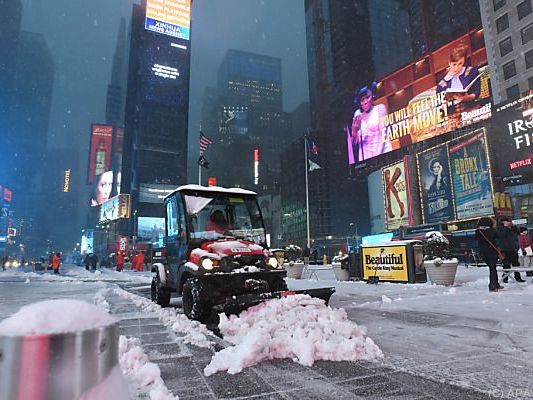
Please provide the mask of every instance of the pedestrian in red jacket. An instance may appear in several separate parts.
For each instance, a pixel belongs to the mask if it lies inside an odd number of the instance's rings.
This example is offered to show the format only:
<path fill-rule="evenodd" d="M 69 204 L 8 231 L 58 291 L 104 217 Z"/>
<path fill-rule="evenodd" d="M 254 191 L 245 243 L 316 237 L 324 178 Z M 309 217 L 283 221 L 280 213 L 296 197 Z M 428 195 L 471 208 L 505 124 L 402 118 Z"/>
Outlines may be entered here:
<path fill-rule="evenodd" d="M 123 270 L 124 262 L 124 255 L 121 251 L 119 252 L 118 252 L 116 260 L 116 269 L 119 273 L 120 272 Z"/>
<path fill-rule="evenodd" d="M 145 261 L 144 253 L 140 251 L 137 255 L 137 271 L 139 272 L 143 272 L 144 266 L 144 259 Z"/>
<path fill-rule="evenodd" d="M 52 258 L 52 267 L 54 271 L 54 274 L 59 274 L 59 269 L 61 262 L 60 253 L 55 253 Z"/>

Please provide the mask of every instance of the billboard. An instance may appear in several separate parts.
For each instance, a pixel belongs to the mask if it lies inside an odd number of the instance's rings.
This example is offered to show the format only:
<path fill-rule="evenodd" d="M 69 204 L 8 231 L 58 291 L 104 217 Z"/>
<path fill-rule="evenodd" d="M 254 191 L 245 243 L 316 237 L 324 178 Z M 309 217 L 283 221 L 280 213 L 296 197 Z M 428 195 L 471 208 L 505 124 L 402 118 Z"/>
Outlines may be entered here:
<path fill-rule="evenodd" d="M 144 45 L 141 62 L 142 64 L 142 91 L 144 100 L 177 107 L 188 107 L 189 74 L 190 56 L 188 45 L 184 45 L 175 39 L 170 37 L 155 35 L 149 35 L 144 40 Z"/>
<path fill-rule="evenodd" d="M 117 127 L 115 133 L 113 148 L 113 170 L 115 174 L 114 181 L 114 188 L 113 193 L 118 196 L 121 192 L 120 185 L 121 187 L 121 179 L 122 165 L 124 141 L 124 127 Z"/>
<path fill-rule="evenodd" d="M 92 184 L 97 176 L 102 174 L 110 170 L 113 140 L 113 126 L 107 125 L 91 124 L 91 138 L 89 156 L 88 176 L 87 180 L 89 184 Z"/>
<path fill-rule="evenodd" d="M 403 282 L 408 282 L 409 278 L 408 273 L 407 246 L 403 245 L 401 246 L 386 245 L 375 247 L 362 247 L 363 280 L 367 280 L 371 277 L 376 276 L 381 280 Z"/>
<path fill-rule="evenodd" d="M 530 92 L 528 95 L 508 103 L 498 105 L 494 114 L 488 134 L 491 146 L 493 162 L 500 178 L 515 176 L 521 175 L 531 177 L 533 176 L 533 92 Z"/>
<path fill-rule="evenodd" d="M 244 136 L 248 134 L 249 125 L 248 116 L 248 111 L 247 107 L 224 107 L 219 113 L 219 134 L 229 136 L 238 136 L 236 135 Z"/>
<path fill-rule="evenodd" d="M 99 218 L 99 222 L 105 222 L 117 220 L 123 218 L 129 218 L 130 214 L 130 198 L 129 194 L 121 194 L 116 196 L 101 204 Z"/>
<path fill-rule="evenodd" d="M 472 135 L 468 135 L 448 144 L 454 196 L 456 212 L 456 216 L 458 220 L 474 218 L 493 214 L 493 206 L 491 173 L 489 167 L 485 134 L 483 129 L 475 131 Z"/>
<path fill-rule="evenodd" d="M 146 0 L 146 10 L 145 29 L 186 40 L 190 40 L 191 0 Z"/>
<path fill-rule="evenodd" d="M 409 183 L 406 164 L 406 158 L 404 160 L 386 167 L 382 168 L 382 179 L 385 204 L 386 226 L 388 230 L 393 230 L 406 225 L 410 225 L 411 221 L 411 214 L 409 192 Z"/>
<path fill-rule="evenodd" d="M 465 35 L 385 77 L 379 82 L 359 88 L 350 88 L 355 91 L 353 112 L 347 116 L 344 132 L 346 136 L 349 164 L 356 164 L 397 149 L 438 136 L 473 123 L 489 118 L 491 114 L 491 106 L 489 88 L 489 74 L 482 29 Z"/>
<path fill-rule="evenodd" d="M 146 242 L 157 243 L 161 240 L 159 239 L 164 237 L 165 233 L 165 219 L 158 217 L 139 217 L 138 222 L 137 233 L 139 240 Z"/>
<path fill-rule="evenodd" d="M 139 191 L 139 202 L 144 203 L 163 204 L 165 197 L 169 194 L 175 191 L 177 187 L 175 185 L 159 184 L 140 184 Z"/>
<path fill-rule="evenodd" d="M 417 159 L 419 183 L 420 192 L 422 203 L 422 215 L 424 223 L 432 223 L 455 219 L 453 196 L 453 191 L 450 173 L 448 153 L 447 146 L 444 144 L 417 155 Z"/>
<path fill-rule="evenodd" d="M 108 171 L 96 176 L 93 183 L 93 188 L 91 193 L 90 206 L 97 206 L 104 203 L 110 199 L 112 191 L 114 176 L 113 171 Z"/>

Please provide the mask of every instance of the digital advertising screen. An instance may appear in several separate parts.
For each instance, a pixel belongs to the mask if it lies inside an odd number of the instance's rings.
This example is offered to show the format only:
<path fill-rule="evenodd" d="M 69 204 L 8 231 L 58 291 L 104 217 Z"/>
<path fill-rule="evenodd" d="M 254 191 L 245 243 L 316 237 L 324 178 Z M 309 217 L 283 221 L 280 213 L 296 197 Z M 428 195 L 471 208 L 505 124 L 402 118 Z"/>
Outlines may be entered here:
<path fill-rule="evenodd" d="M 219 113 L 219 133 L 222 135 L 228 135 L 235 136 L 237 135 L 244 136 L 248 134 L 249 125 L 248 118 L 248 111 L 247 107 L 224 107 Z"/>
<path fill-rule="evenodd" d="M 113 191 L 114 195 L 119 195 L 121 192 L 120 188 L 121 186 L 122 162 L 123 157 L 124 137 L 124 127 L 117 127 L 115 131 L 115 135 L 113 149 L 113 160 L 112 162 L 114 174 L 114 186 Z"/>
<path fill-rule="evenodd" d="M 186 40 L 190 40 L 191 1 L 192 0 L 146 0 L 146 10 L 145 29 L 166 35 Z"/>
<path fill-rule="evenodd" d="M 90 200 L 90 205 L 94 207 L 103 204 L 111 198 L 114 178 L 114 171 L 106 171 L 101 174 L 96 176 L 93 183 L 93 187 Z"/>
<path fill-rule="evenodd" d="M 484 130 L 482 129 L 476 131 L 472 134 L 455 141 L 448 144 L 450 162 L 456 211 L 457 220 L 469 219 L 493 214 L 492 184 L 487 151 L 487 145 Z"/>
<path fill-rule="evenodd" d="M 382 179 L 385 204 L 386 225 L 388 230 L 393 230 L 403 226 L 407 226 L 411 224 L 411 212 L 409 190 L 409 182 L 405 160 L 382 168 Z"/>
<path fill-rule="evenodd" d="M 455 219 L 453 196 L 453 191 L 450 173 L 448 151 L 446 144 L 444 144 L 417 155 L 418 171 L 420 192 L 423 206 L 422 213 L 424 223 L 431 223 Z"/>
<path fill-rule="evenodd" d="M 444 134 L 454 130 L 491 117 L 492 111 L 489 87 L 489 76 L 488 65 L 482 30 L 477 30 L 456 39 L 424 57 L 401 68 L 384 77 L 378 82 L 371 83 L 360 88 L 351 88 L 354 92 L 354 104 L 351 115 L 346 118 L 344 132 L 347 142 L 349 164 L 357 164 L 394 150 Z"/>
<path fill-rule="evenodd" d="M 177 107 L 188 107 L 190 56 L 189 47 L 182 42 L 168 36 L 156 35 L 146 35 L 144 43 L 142 58 L 142 77 L 143 97 L 145 101 L 154 102 Z"/>
<path fill-rule="evenodd" d="M 533 176 L 533 91 L 526 96 L 508 103 L 497 106 L 488 132 L 492 156 L 492 161 L 495 165 L 499 177 L 502 178 L 520 175 L 529 177 Z"/>
<path fill-rule="evenodd" d="M 137 234 L 140 241 L 147 241 L 151 243 L 158 243 L 160 238 L 164 237 L 165 231 L 165 219 L 157 217 L 139 217 L 138 220 Z"/>
<path fill-rule="evenodd" d="M 112 153 L 113 137 L 113 126 L 107 125 L 91 124 L 91 140 L 90 145 L 87 182 L 90 184 L 94 183 L 95 177 L 102 174 L 110 169 Z"/>

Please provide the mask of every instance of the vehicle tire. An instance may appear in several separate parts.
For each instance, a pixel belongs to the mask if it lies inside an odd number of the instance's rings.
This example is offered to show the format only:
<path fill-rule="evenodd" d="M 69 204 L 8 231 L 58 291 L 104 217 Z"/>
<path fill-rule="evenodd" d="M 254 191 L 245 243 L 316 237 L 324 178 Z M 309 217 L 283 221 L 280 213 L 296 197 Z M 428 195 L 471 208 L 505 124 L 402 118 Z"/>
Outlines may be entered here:
<path fill-rule="evenodd" d="M 276 276 L 272 281 L 270 290 L 273 292 L 282 291 L 287 291 L 288 287 L 286 282 L 282 277 L 278 276 Z"/>
<path fill-rule="evenodd" d="M 183 284 L 182 295 L 183 311 L 188 318 L 204 323 L 209 323 L 212 315 L 212 308 L 208 296 L 206 285 L 201 283 L 197 278 L 190 278 Z"/>
<path fill-rule="evenodd" d="M 171 296 L 171 292 L 167 287 L 162 287 L 160 281 L 159 276 L 152 278 L 151 289 L 151 299 L 156 303 L 162 307 L 168 307 L 170 303 Z"/>

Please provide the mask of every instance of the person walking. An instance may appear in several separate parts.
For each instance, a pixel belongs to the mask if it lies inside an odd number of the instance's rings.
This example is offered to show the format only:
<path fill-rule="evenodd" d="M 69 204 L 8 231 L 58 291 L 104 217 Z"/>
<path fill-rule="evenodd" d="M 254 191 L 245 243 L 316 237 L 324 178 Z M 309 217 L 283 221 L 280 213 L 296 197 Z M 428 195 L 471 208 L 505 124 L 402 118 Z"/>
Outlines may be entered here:
<path fill-rule="evenodd" d="M 90 264 L 90 266 L 92 271 L 96 271 L 98 262 L 99 261 L 98 257 L 94 252 L 91 257 Z"/>
<path fill-rule="evenodd" d="M 2 258 L 2 263 L 1 261 L 2 266 L 2 270 L 5 271 L 6 271 L 6 267 L 8 260 L 8 256 L 6 255 L 5 254 Z"/>
<path fill-rule="evenodd" d="M 143 272 L 144 266 L 145 257 L 143 252 L 141 251 L 139 251 L 137 255 L 137 271 L 139 272 Z"/>
<path fill-rule="evenodd" d="M 131 269 L 135 271 L 137 270 L 137 265 L 138 255 L 136 253 L 132 253 L 131 260 Z"/>
<path fill-rule="evenodd" d="M 504 289 L 499 283 L 496 266 L 499 256 L 499 250 L 496 244 L 497 237 L 497 233 L 493 226 L 493 222 L 491 218 L 487 217 L 483 217 L 478 222 L 478 226 L 475 232 L 476 237 L 478 241 L 479 251 L 480 256 L 489 268 L 489 291 L 493 293 Z"/>
<path fill-rule="evenodd" d="M 83 263 L 84 263 L 85 267 L 85 268 L 88 272 L 90 268 L 91 257 L 92 256 L 87 253 L 85 256 Z"/>
<path fill-rule="evenodd" d="M 54 274 L 59 274 L 59 268 L 61 264 L 61 256 L 59 252 L 57 253 L 55 253 L 52 257 L 52 267 L 54 271 Z"/>
<path fill-rule="evenodd" d="M 497 235 L 499 240 L 500 248 L 504 255 L 504 259 L 502 261 L 503 265 L 503 269 L 509 269 L 513 266 L 516 267 L 520 266 L 518 255 L 519 244 L 518 239 L 518 231 L 509 218 L 501 218 L 501 224 L 497 231 Z M 525 282 L 521 277 L 520 272 L 514 272 L 515 282 Z M 502 280 L 505 283 L 509 282 L 507 277 Z"/>
<path fill-rule="evenodd" d="M 119 251 L 116 257 L 116 271 L 120 272 L 123 270 L 124 262 L 124 255 L 122 251 Z"/>
<path fill-rule="evenodd" d="M 525 227 L 520 228 L 520 233 L 518 237 L 519 247 L 519 262 L 521 267 L 526 268 L 533 268 L 533 239 L 531 235 Z M 533 272 L 526 272 L 526 276 L 533 276 Z"/>

